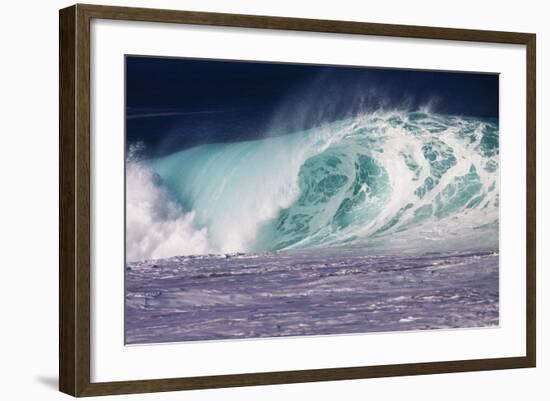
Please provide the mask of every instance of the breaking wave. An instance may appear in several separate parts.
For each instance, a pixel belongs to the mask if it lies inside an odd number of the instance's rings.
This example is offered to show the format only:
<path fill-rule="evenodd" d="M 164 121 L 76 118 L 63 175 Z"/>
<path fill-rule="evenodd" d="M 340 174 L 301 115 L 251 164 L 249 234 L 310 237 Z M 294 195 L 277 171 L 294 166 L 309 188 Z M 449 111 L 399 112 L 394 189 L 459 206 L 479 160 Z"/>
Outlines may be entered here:
<path fill-rule="evenodd" d="M 439 115 L 427 112 L 376 112 L 321 125 L 315 128 L 286 135 L 243 142 L 202 145 L 156 159 L 139 161 L 131 157 L 127 162 L 127 257 L 128 261 L 191 254 L 270 251 L 334 246 L 365 247 L 378 251 L 443 251 L 476 248 L 498 249 L 499 164 L 498 125 L 497 120 Z"/>

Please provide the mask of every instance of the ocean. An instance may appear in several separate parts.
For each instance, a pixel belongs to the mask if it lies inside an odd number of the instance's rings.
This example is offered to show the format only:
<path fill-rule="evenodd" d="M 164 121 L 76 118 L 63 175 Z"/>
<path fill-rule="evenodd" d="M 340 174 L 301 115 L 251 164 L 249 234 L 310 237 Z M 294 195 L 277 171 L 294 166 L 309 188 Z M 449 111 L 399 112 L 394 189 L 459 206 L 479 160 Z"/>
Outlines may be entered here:
<path fill-rule="evenodd" d="M 155 159 L 139 159 L 139 144 L 130 150 L 126 167 L 126 340 L 129 344 L 180 341 L 331 334 L 493 326 L 498 324 L 499 163 L 497 119 L 440 115 L 425 110 L 414 112 L 383 111 L 367 113 L 294 133 L 231 143 L 216 143 L 197 146 Z"/>

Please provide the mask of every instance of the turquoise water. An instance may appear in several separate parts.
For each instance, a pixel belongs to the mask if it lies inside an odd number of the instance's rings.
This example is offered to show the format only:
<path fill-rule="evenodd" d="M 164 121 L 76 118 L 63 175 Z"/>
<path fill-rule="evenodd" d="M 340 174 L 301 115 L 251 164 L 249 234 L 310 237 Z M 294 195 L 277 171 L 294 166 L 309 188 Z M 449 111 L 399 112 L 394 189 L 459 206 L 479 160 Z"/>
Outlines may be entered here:
<path fill-rule="evenodd" d="M 192 227 L 205 233 L 211 252 L 248 252 L 311 248 L 331 246 L 371 246 L 380 249 L 409 249 L 439 250 L 476 247 L 498 248 L 499 160 L 499 128 L 495 120 L 446 116 L 420 112 L 408 113 L 387 112 L 370 114 L 287 135 L 245 142 L 204 145 L 178 152 L 166 157 L 142 162 L 154 171 L 158 186 L 166 189 L 183 214 L 192 213 Z"/>

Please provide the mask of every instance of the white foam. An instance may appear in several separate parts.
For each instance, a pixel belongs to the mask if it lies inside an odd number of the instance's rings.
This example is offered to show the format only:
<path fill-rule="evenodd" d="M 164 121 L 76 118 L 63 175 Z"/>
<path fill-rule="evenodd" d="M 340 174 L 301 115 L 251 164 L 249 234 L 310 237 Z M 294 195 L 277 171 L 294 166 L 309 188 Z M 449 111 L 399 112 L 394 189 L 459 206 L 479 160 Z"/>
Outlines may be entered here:
<path fill-rule="evenodd" d="M 212 252 L 212 248 L 209 244 L 207 228 L 195 229 L 194 224 L 194 213 L 184 213 L 165 188 L 156 184 L 155 174 L 151 169 L 136 161 L 127 162 L 126 179 L 126 257 L 127 261 L 164 258 L 176 255 L 191 254 L 202 254 Z"/>

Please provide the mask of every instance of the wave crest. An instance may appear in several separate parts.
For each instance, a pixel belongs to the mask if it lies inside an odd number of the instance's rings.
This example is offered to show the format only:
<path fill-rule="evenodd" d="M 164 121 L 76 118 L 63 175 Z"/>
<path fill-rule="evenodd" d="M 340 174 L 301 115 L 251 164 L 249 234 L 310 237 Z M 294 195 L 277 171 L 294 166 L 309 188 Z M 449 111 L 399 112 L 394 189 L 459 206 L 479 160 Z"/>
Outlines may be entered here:
<path fill-rule="evenodd" d="M 203 145 L 140 164 L 158 175 L 163 182 L 154 189 L 163 193 L 150 201 L 162 210 L 176 208 L 180 214 L 169 218 L 151 218 L 156 223 L 162 222 L 163 235 L 170 232 L 178 238 L 165 237 L 171 244 L 172 256 L 189 253 L 253 251 L 308 248 L 326 246 L 364 246 L 385 250 L 406 249 L 430 251 L 457 250 L 468 248 L 498 247 L 498 196 L 499 192 L 498 123 L 492 120 L 438 115 L 425 112 L 378 112 L 322 125 L 316 128 L 287 135 L 237 143 Z M 175 221 L 180 221 L 181 228 L 163 229 Z M 155 216 L 155 205 L 144 214 Z"/>

